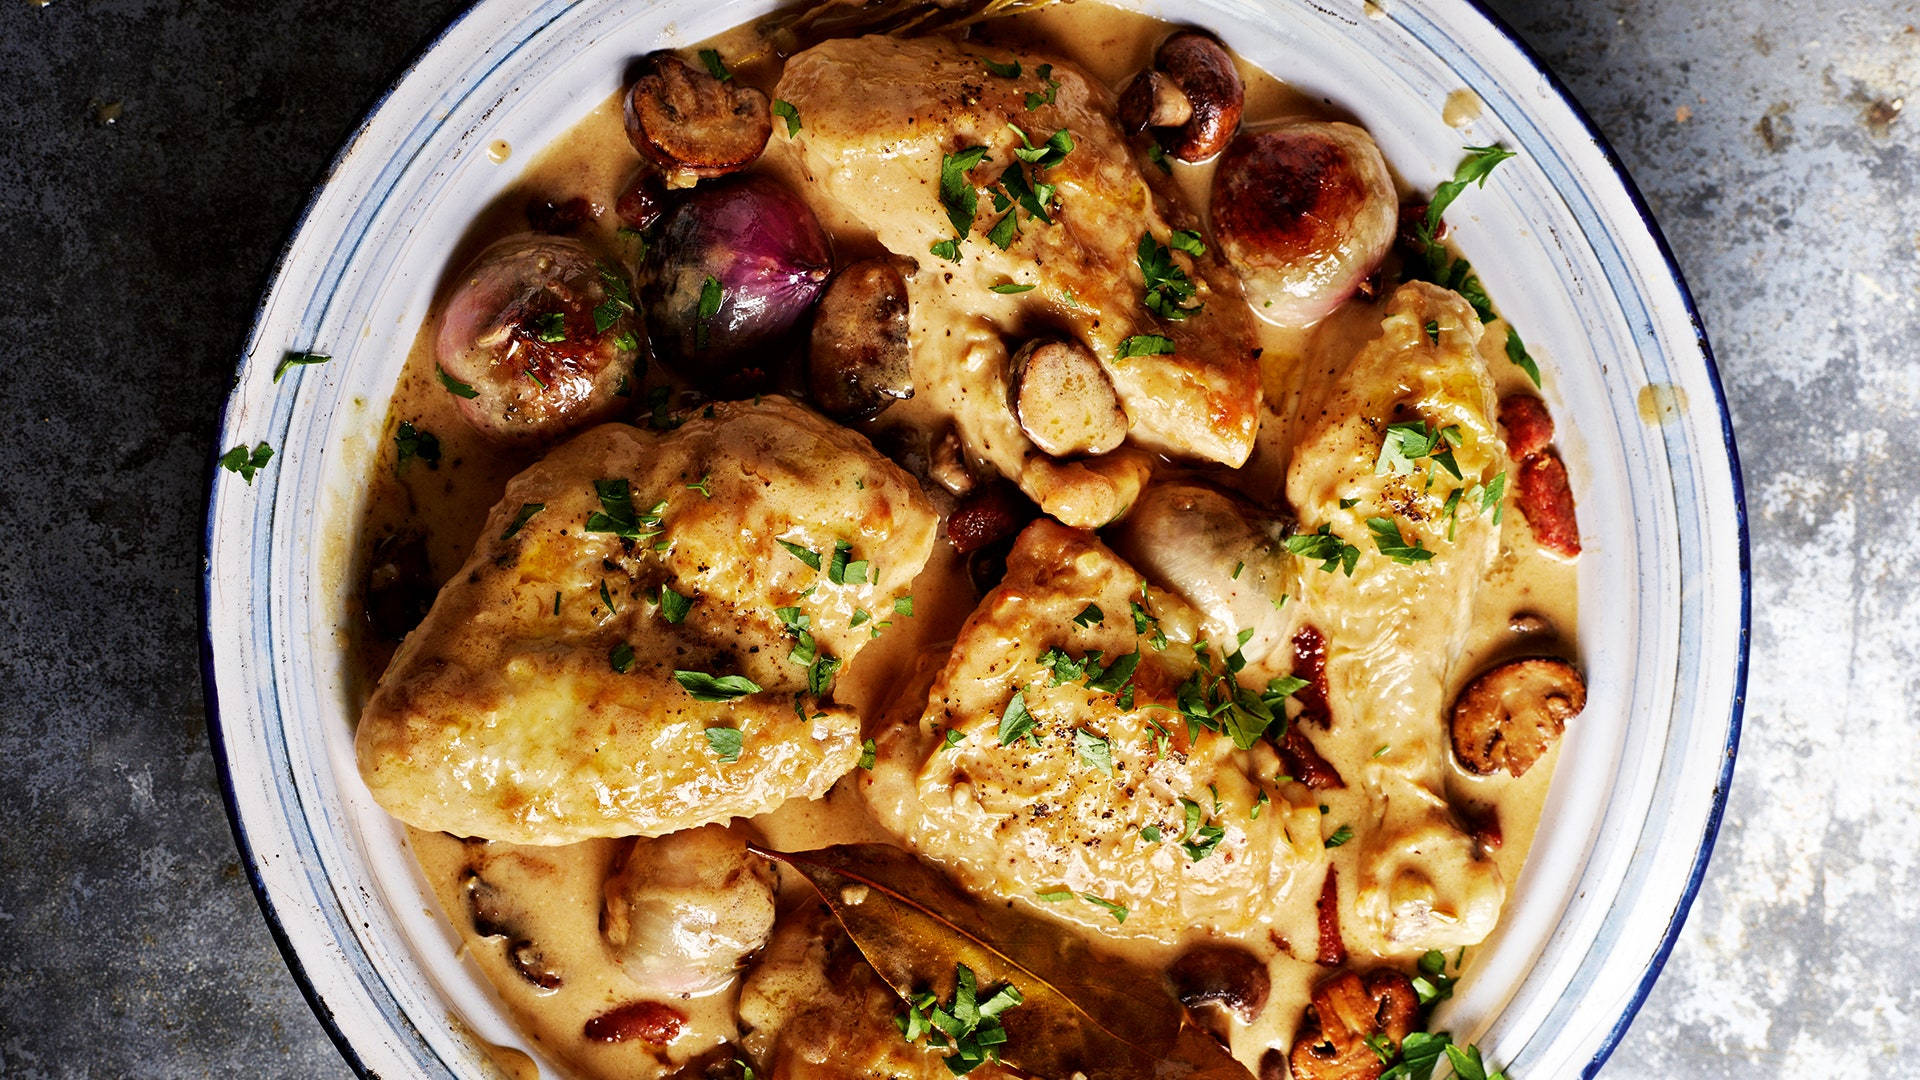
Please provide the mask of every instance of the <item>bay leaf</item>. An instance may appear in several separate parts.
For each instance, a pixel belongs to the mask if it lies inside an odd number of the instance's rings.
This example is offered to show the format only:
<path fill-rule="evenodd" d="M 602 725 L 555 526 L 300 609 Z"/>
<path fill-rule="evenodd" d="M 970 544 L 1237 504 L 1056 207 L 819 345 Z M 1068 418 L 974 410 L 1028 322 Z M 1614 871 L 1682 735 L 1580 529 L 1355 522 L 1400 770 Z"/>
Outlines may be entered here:
<path fill-rule="evenodd" d="M 871 966 L 901 998 L 930 989 L 944 1000 L 952 993 L 957 964 L 974 972 L 983 995 L 1003 983 L 1017 987 L 1025 1002 L 999 1016 L 1009 1039 L 1000 1049 L 1002 1065 L 1022 1075 L 1060 1080 L 1080 1075 L 1089 1080 L 1248 1080 L 1251 1074 L 1213 1039 L 1190 1024 L 1161 972 L 1097 951 L 1073 930 L 971 897 L 935 868 L 909 853 L 887 845 L 859 843 L 796 853 L 753 849 L 796 870 L 813 885 Z"/>

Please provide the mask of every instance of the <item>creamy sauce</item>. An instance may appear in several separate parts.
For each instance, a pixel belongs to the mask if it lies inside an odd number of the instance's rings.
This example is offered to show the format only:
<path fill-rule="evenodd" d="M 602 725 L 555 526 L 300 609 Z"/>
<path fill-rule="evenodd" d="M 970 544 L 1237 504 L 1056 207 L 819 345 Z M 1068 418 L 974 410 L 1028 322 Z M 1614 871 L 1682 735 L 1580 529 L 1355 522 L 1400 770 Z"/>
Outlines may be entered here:
<path fill-rule="evenodd" d="M 514 847 L 413 830 L 412 848 L 444 911 L 532 1044 L 584 1077 L 652 1076 L 736 1036 L 731 992 L 673 1003 L 689 1017 L 684 1032 L 663 1051 L 639 1042 L 599 1043 L 582 1034 L 589 1019 L 638 996 L 599 933 L 603 885 L 626 840 L 599 840 L 556 848 Z M 423 535 L 432 581 L 441 582 L 462 563 L 507 480 L 532 462 L 534 453 L 491 445 L 464 423 L 434 377 L 434 319 L 422 327 L 394 392 L 358 543 L 360 580 L 377 561 L 382 539 L 411 530 Z M 461 244 L 448 255 L 435 308 L 447 299 L 459 271 L 492 239 L 524 229 L 523 207 L 532 199 L 588 198 L 597 213 L 577 234 L 591 245 L 632 259 L 610 204 L 639 159 L 626 142 L 618 96 L 596 106 L 567 134 L 533 157 L 515 188 L 479 212 Z M 1515 626 L 1576 626 L 1574 564 L 1542 554 L 1510 503 L 1492 571 L 1480 589 L 1447 695 L 1495 661 L 1536 653 L 1568 654 L 1574 643 Z M 922 657 L 953 638 L 977 599 L 963 562 L 943 542 L 913 587 L 916 615 L 891 628 L 846 667 L 834 694 L 865 717 L 868 736 L 879 733 L 891 702 L 924 690 L 932 674 Z M 1279 503 L 1294 436 L 1286 426 L 1315 371 L 1304 361 L 1311 351 L 1351 350 L 1380 329 L 1380 306 L 1356 300 L 1309 332 L 1259 325 L 1267 407 L 1255 456 L 1243 470 L 1201 469 L 1206 478 L 1269 504 Z M 977 37 L 1061 54 L 1115 87 L 1148 61 L 1167 24 L 1084 0 L 984 25 Z M 1288 930 L 1253 945 L 1272 957 L 1273 997 L 1255 1024 L 1235 1024 L 1232 1047 L 1251 1066 L 1266 1047 L 1287 1045 L 1320 968 L 1313 963 L 1313 890 L 1299 890 L 1273 923 Z M 1455 803 L 1496 813 L 1503 842 L 1492 857 L 1506 883 L 1517 880 L 1557 758 L 1555 750 L 1522 778 L 1470 776 L 1447 762 L 1447 789 Z M 888 840 L 849 777 L 821 801 L 792 803 L 746 824 L 747 831 L 776 848 Z M 1248 126 L 1296 116 L 1339 118 L 1338 112 L 1245 65 Z M 515 900 L 515 935 L 484 937 L 475 932 L 465 880 L 475 871 Z M 714 40 L 740 81 L 771 91 L 780 69 L 747 27 Z M 1296 784 L 1288 799 L 1324 808 L 1325 833 L 1370 816 L 1363 785 L 1312 793 Z M 1315 736 L 1322 753 L 1351 778 L 1376 750 L 1352 723 Z M 870 432 L 883 449 L 904 432 L 925 431 L 943 420 L 917 399 L 894 407 Z M 403 421 L 440 438 L 438 467 L 416 460 L 397 468 L 392 435 Z M 363 629 L 356 646 L 359 699 L 363 700 L 391 656 L 392 644 Z M 827 219 L 840 263 L 877 250 L 867 225 Z M 1162 966 L 1179 953 L 1184 940 L 1115 939 L 1101 947 Z M 1210 165 L 1176 165 L 1174 178 L 1190 206 L 1204 209 L 1213 169 Z M 1656 423 L 1676 405 L 1650 386 L 1641 397 L 1642 416 Z M 1497 359 L 1491 365 L 1501 394 L 1525 387 L 1525 375 Z M 1357 842 L 1330 852 L 1344 882 L 1356 880 Z M 509 1047 L 495 1055 L 513 1076 L 532 1076 L 533 1065 Z M 797 182 L 790 156 L 770 152 L 757 166 Z M 655 364 L 633 396 L 639 403 L 654 386 L 681 387 Z M 1478 102 L 1448 98 L 1447 123 L 1470 121 Z M 505 162 L 513 149 L 498 141 L 488 149 L 493 162 Z M 557 973 L 558 985 L 542 985 L 526 971 Z M 783 883 L 790 902 L 805 893 L 791 878 Z M 537 944 L 535 957 L 515 947 L 520 938 Z"/>

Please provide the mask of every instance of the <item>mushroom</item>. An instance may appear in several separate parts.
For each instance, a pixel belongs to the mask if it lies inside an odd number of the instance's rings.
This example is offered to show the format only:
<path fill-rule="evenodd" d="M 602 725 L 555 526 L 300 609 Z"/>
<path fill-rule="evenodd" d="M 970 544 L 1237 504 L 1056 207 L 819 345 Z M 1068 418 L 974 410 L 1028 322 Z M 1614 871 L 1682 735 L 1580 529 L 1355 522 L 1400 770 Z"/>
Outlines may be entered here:
<path fill-rule="evenodd" d="M 1240 273 L 1254 312 L 1281 326 L 1306 326 L 1334 311 L 1374 273 L 1393 244 L 1398 220 L 1397 194 L 1385 162 L 1372 138 L 1359 127 L 1337 122 L 1296 121 L 1239 136 L 1221 158 L 1211 189 L 1212 226 L 1222 254 Z"/>
<path fill-rule="evenodd" d="M 1263 1010 L 1270 992 L 1270 974 L 1267 966 L 1242 947 L 1209 943 L 1193 947 L 1179 957 L 1168 971 L 1180 1002 L 1191 1010 L 1212 1005 L 1232 1013 L 1243 1022 L 1251 1023 Z"/>
<path fill-rule="evenodd" d="M 633 147 L 663 170 L 667 187 L 690 187 L 698 180 L 716 177 L 742 170 L 760 156 L 773 130 L 770 103 L 765 94 L 734 79 L 723 80 L 697 70 L 669 51 L 651 53 L 641 61 L 641 73 L 624 100 L 625 130 Z"/>
<path fill-rule="evenodd" d="M 1125 439 L 1130 423 L 1110 380 L 1096 357 L 1081 343 L 1059 339 L 1045 338 L 1027 342 L 1010 361 L 1009 393 L 1011 410 L 1024 433 L 1042 452 L 1057 458 L 1100 455 L 1116 449 Z"/>
<path fill-rule="evenodd" d="M 1163 151 L 1187 163 L 1206 161 L 1223 151 L 1239 125 L 1244 103 L 1244 87 L 1232 59 L 1215 37 L 1196 31 L 1180 31 L 1167 38 L 1155 53 L 1154 67 L 1137 74 L 1122 91 L 1118 102 L 1120 122 L 1129 135 L 1151 130 Z"/>
<path fill-rule="evenodd" d="M 1564 730 L 1566 722 L 1583 711 L 1587 691 L 1580 673 L 1564 660 L 1553 658 L 1526 658 L 1505 662 L 1477 676 L 1461 693 L 1452 707 L 1450 726 L 1454 754 L 1464 769 L 1481 776 L 1504 770 L 1519 778 L 1542 757 Z"/>
<path fill-rule="evenodd" d="M 900 260 L 883 257 L 860 260 L 840 271 L 832 280 L 819 303 L 812 326 L 807 385 L 816 404 L 828 414 L 842 420 L 867 419 L 878 415 L 895 402 L 913 397 L 908 346 L 909 298 Z"/>
<path fill-rule="evenodd" d="M 1383 1036 L 1396 1048 L 1412 1030 L 1419 1000 L 1408 976 L 1390 969 L 1378 969 L 1364 974 L 1347 970 L 1322 981 L 1314 990 L 1289 1056 L 1294 1080 L 1379 1080 L 1386 1064 L 1367 1039 Z"/>
<path fill-rule="evenodd" d="M 765 946 L 775 919 L 773 876 L 764 861 L 749 856 L 743 840 L 723 826 L 713 825 L 656 838 L 637 838 L 606 885 L 601 932 L 611 952 L 630 977 L 646 991 L 663 996 L 698 997 L 730 986 L 745 957 Z"/>

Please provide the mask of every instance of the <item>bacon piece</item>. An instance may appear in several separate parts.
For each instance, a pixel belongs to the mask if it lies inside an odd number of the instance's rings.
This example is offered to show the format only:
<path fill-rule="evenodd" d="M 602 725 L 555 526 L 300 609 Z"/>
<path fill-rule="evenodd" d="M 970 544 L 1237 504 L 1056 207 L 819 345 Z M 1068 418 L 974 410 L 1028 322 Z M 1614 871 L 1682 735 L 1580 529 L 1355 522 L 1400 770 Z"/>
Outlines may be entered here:
<path fill-rule="evenodd" d="M 1516 502 L 1527 520 L 1540 546 L 1567 557 L 1577 556 L 1581 550 L 1574 500 L 1565 466 L 1553 450 L 1547 450 L 1521 463 L 1516 488 Z"/>
<path fill-rule="evenodd" d="M 948 518 L 946 531 L 948 539 L 959 553 L 968 554 L 1017 532 L 1033 517 L 1032 508 L 1008 484 L 1000 483 L 981 489 L 964 499 Z"/>
<path fill-rule="evenodd" d="M 584 1035 L 588 1040 L 601 1043 L 615 1043 L 638 1039 L 652 1045 L 663 1046 L 677 1038 L 687 1020 L 687 1015 L 672 1007 L 655 1001 L 637 1001 L 620 1006 L 589 1019 L 584 1026 Z"/>
<path fill-rule="evenodd" d="M 1321 893 L 1316 903 L 1318 921 L 1319 941 L 1316 962 L 1324 966 L 1337 967 L 1347 963 L 1348 955 L 1340 929 L 1337 878 L 1337 869 L 1330 866 L 1325 877 Z"/>
<path fill-rule="evenodd" d="M 1502 399 L 1498 407 L 1499 424 L 1505 429 L 1509 454 L 1515 461 L 1523 461 L 1544 451 L 1553 441 L 1554 425 L 1550 414 L 1541 399 L 1529 394 L 1514 394 Z"/>
<path fill-rule="evenodd" d="M 1331 763 L 1323 757 L 1296 724 L 1289 724 L 1284 735 L 1277 742 L 1276 749 L 1287 774 L 1313 790 L 1341 789 L 1346 786 L 1343 779 Z"/>

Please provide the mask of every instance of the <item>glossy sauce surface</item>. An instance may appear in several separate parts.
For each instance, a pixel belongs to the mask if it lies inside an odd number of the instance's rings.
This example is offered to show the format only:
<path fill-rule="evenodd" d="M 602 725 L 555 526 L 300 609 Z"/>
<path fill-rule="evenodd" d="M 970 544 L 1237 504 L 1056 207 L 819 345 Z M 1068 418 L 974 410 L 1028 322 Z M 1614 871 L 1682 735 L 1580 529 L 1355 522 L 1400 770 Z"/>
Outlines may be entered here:
<path fill-rule="evenodd" d="M 665 1047 L 595 1041 L 584 1034 L 589 1020 L 637 996 L 600 934 L 603 884 L 625 841 L 597 840 L 556 848 L 524 848 L 413 830 L 413 850 L 453 925 L 533 1044 L 584 1077 L 653 1076 L 738 1036 L 729 993 L 672 1003 L 687 1017 L 680 1035 Z M 500 448 L 467 429 L 434 375 L 432 319 L 421 331 L 392 399 L 387 422 L 390 434 L 404 421 L 439 438 L 440 462 L 398 462 L 391 438 L 369 481 L 374 491 L 358 543 L 361 574 L 389 556 L 395 534 L 420 535 L 435 583 L 460 566 L 507 481 L 535 459 L 537 451 Z M 611 255 L 633 259 L 632 241 L 617 234 L 611 204 L 639 159 L 626 141 L 617 97 L 594 107 L 568 134 L 532 158 L 514 189 L 478 214 L 462 246 L 448 254 L 439 299 L 444 302 L 462 268 L 494 238 L 525 229 L 527 202 L 585 197 L 600 212 L 576 234 Z M 1573 642 L 1515 631 L 1517 617 L 1538 616 L 1549 628 L 1577 626 L 1573 563 L 1542 555 L 1510 505 L 1491 570 L 1477 594 L 1470 628 L 1457 650 L 1448 697 L 1473 675 L 1507 656 L 1572 649 Z M 866 717 L 867 735 L 879 734 L 890 704 L 927 686 L 931 673 L 923 655 L 941 655 L 977 602 L 964 562 L 942 541 L 913 587 L 915 616 L 894 622 L 843 671 L 834 696 Z M 1280 502 L 1295 432 L 1288 422 L 1320 367 L 1316 357 L 1348 354 L 1380 330 L 1381 305 L 1356 300 L 1309 332 L 1259 325 L 1267 406 L 1255 454 L 1243 470 L 1203 469 L 1206 478 L 1269 505 Z M 1085 1 L 986 24 L 975 37 L 1064 56 L 1113 87 L 1147 63 L 1167 24 Z M 1315 888 L 1295 890 L 1272 920 L 1275 932 L 1242 943 L 1271 960 L 1273 997 L 1253 1024 L 1235 1024 L 1232 1049 L 1251 1067 L 1265 1048 L 1288 1042 L 1320 968 L 1312 962 Z M 1503 842 L 1492 856 L 1509 888 L 1519 874 L 1558 755 L 1552 752 L 1522 779 L 1470 776 L 1447 760 L 1447 789 L 1454 801 L 1496 815 Z M 792 803 L 746 823 L 747 830 L 774 848 L 801 849 L 836 843 L 890 840 L 849 776 L 821 801 Z M 1243 64 L 1249 128 L 1289 116 L 1338 117 L 1336 111 Z M 881 449 L 918 446 L 947 423 L 923 398 L 897 405 L 864 429 Z M 747 27 L 708 43 L 728 58 L 736 77 L 770 91 L 780 72 Z M 474 931 L 468 881 L 475 872 L 512 899 L 514 934 L 486 937 Z M 1161 967 L 1207 931 L 1102 940 L 1101 947 Z M 1315 736 L 1322 753 L 1350 776 L 1378 750 L 1349 723 Z M 1357 786 L 1298 796 L 1321 805 L 1326 831 L 1368 817 L 1367 794 Z M 871 223 L 828 220 L 838 264 L 875 251 Z M 357 646 L 362 701 L 391 656 L 392 643 L 367 630 Z M 1212 165 L 1178 165 L 1173 176 L 1190 205 L 1204 213 Z M 634 394 L 636 422 L 644 425 L 648 390 L 676 384 L 654 363 Z M 1519 370 L 1496 358 L 1490 364 L 1502 395 L 1528 385 Z M 795 181 L 793 158 L 770 149 L 757 167 Z M 1358 843 L 1329 852 L 1344 881 L 1354 880 Z M 804 897 L 805 884 L 787 878 L 782 884 L 790 902 Z"/>

